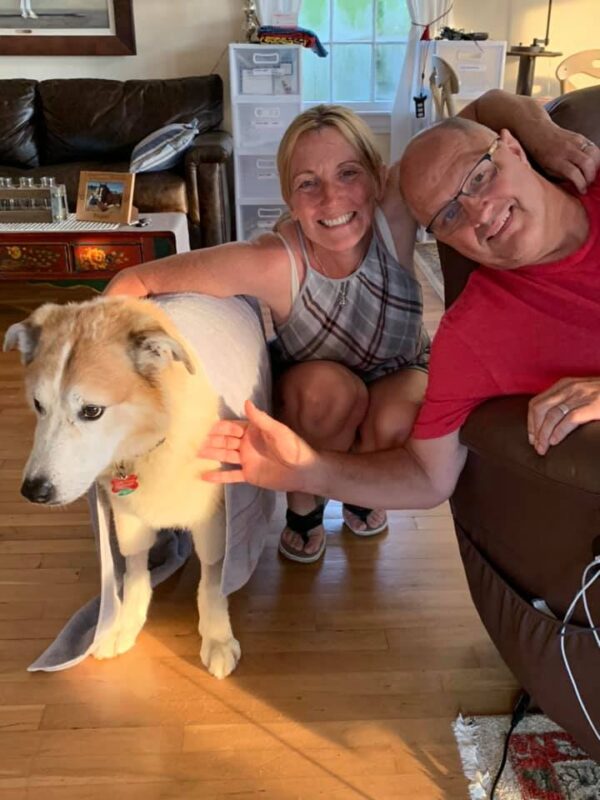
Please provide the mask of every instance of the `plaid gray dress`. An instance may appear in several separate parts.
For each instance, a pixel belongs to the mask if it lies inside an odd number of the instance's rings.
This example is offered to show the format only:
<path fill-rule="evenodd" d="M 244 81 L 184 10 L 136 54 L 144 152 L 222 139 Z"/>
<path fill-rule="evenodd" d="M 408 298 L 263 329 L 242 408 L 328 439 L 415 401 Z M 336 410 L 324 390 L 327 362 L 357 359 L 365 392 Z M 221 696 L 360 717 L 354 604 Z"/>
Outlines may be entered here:
<path fill-rule="evenodd" d="M 367 382 L 407 367 L 427 370 L 429 355 L 429 339 L 422 324 L 422 292 L 418 282 L 390 253 L 375 228 L 365 259 L 349 277 L 341 279 L 329 278 L 311 268 L 302 231 L 297 227 L 306 269 L 306 277 L 295 298 L 290 315 L 284 323 L 275 326 L 277 337 L 270 345 L 275 372 L 293 364 L 313 360 L 328 360 L 343 364 Z M 281 236 L 292 260 L 293 254 Z M 290 266 L 295 274 L 296 268 L 293 262 Z"/>

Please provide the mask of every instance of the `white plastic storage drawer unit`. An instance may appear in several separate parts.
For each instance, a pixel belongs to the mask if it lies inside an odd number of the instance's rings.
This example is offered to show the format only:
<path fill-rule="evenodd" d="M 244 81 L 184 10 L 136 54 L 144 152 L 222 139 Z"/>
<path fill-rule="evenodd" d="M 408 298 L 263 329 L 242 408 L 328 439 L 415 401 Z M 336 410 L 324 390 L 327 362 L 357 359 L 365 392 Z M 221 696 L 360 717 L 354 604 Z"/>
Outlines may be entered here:
<path fill-rule="evenodd" d="M 247 240 L 266 232 L 272 230 L 274 226 L 288 207 L 282 203 L 277 205 L 269 205 L 265 204 L 257 205 L 240 205 L 240 212 L 241 230 L 238 231 L 238 239 Z"/>
<path fill-rule="evenodd" d="M 282 203 L 280 184 L 275 155 L 241 155 L 238 160 L 240 192 L 243 197 L 268 197 Z"/>
<path fill-rule="evenodd" d="M 506 53 L 506 41 L 433 40 L 434 53 L 442 58 L 454 69 L 459 81 L 459 91 L 457 97 L 460 106 L 460 100 L 469 101 L 475 99 L 490 89 L 503 87 Z"/>
<path fill-rule="evenodd" d="M 271 46 L 247 44 L 232 44 L 229 48 L 234 152 L 236 225 L 238 240 L 245 240 L 271 229 L 286 208 L 282 200 L 276 162 L 277 149 L 285 130 L 302 109 L 301 96 L 300 47 L 291 45 Z"/>
<path fill-rule="evenodd" d="M 234 56 L 234 68 L 231 73 L 232 77 L 232 91 L 239 96 L 272 95 L 296 95 L 300 94 L 299 83 L 299 48 L 286 46 L 246 45 L 232 45 Z"/>
<path fill-rule="evenodd" d="M 239 103 L 234 110 L 234 115 L 237 119 L 239 134 L 239 143 L 242 150 L 257 152 L 275 152 L 284 133 L 291 121 L 298 115 L 297 104 L 280 102 L 268 103 L 262 101 L 249 103 L 245 102 Z"/>

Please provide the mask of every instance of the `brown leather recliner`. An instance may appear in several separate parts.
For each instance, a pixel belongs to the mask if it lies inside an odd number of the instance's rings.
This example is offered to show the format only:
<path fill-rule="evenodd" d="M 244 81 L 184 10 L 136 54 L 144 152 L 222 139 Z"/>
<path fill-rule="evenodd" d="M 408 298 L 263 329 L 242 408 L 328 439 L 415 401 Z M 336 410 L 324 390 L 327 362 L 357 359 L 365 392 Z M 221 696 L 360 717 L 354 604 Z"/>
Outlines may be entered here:
<path fill-rule="evenodd" d="M 485 627 L 504 660 L 544 712 L 569 732 L 591 756 L 600 762 L 600 743 L 582 712 L 562 661 L 559 632 L 562 623 L 533 608 L 532 600 L 542 598 L 561 621 L 581 585 L 581 574 L 600 544 L 600 422 L 582 426 L 544 457 L 539 457 L 528 443 L 526 425 L 528 398 L 520 396 L 491 400 L 473 411 L 461 431 L 461 441 L 468 447 L 468 458 L 451 501 L 452 514 L 471 594 Z M 588 627 L 583 608 L 579 602 L 566 643 L 567 656 L 591 718 L 600 731 L 600 649 Z M 600 86 L 565 94 L 547 106 L 554 120 L 564 127 L 579 131 L 600 145 Z M 439 248 L 444 278 L 447 308 L 461 292 L 475 264 L 441 243 Z M 589 595 L 591 612 L 596 625 L 600 625 L 600 586 Z"/>
<path fill-rule="evenodd" d="M 232 135 L 219 129 L 223 116 L 223 86 L 219 75 L 160 80 L 56 79 L 41 81 L 20 79 L 0 80 L 0 176 L 52 176 L 66 185 L 70 209 L 75 209 L 80 170 L 128 171 L 132 148 L 147 135 L 167 124 L 197 121 L 199 132 L 178 167 L 170 170 L 136 175 L 134 205 L 143 213 L 172 211 L 185 213 L 188 217 L 191 247 L 200 247 L 218 244 L 231 240 L 231 219 L 226 169 L 232 150 Z"/>

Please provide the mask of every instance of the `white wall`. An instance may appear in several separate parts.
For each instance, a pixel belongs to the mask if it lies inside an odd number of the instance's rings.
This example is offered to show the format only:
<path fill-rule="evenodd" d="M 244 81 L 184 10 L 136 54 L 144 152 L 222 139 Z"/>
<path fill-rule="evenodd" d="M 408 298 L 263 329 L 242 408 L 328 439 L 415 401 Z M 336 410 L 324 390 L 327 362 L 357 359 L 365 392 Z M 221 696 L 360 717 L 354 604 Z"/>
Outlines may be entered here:
<path fill-rule="evenodd" d="M 212 70 L 228 42 L 241 40 L 243 17 L 241 0 L 133 0 L 137 50 L 137 55 L 121 57 L 96 57 L 74 56 L 56 57 L 0 56 L 0 78 L 22 77 L 35 79 L 77 77 L 97 77 L 118 79 L 139 78 L 167 78 L 207 74 Z M 216 71 L 225 77 L 227 70 L 227 58 L 225 53 Z"/>
<path fill-rule="evenodd" d="M 555 77 L 555 71 L 562 58 L 584 49 L 600 48 L 600 0 L 554 0 L 552 8 L 549 50 L 563 52 L 563 57 L 536 59 L 534 89 L 532 94 L 544 97 L 556 96 L 560 89 Z M 455 26 L 467 29 L 488 31 L 491 38 L 506 39 L 509 45 L 531 44 L 534 37 L 541 38 L 545 36 L 548 2 L 544 0 L 501 0 L 485 2 L 481 0 L 456 0 L 454 7 Z M 505 76 L 505 89 L 514 91 L 517 73 L 518 58 L 508 57 Z"/>
<path fill-rule="evenodd" d="M 229 90 L 226 46 L 230 42 L 242 40 L 243 0 L 133 0 L 138 55 L 129 57 L 0 57 L 0 78 L 22 77 L 40 79 L 53 77 L 164 78 L 207 74 L 213 69 L 225 79 L 226 98 Z M 534 37 L 543 37 L 545 33 L 547 4 L 545 0 L 454 0 L 454 25 L 465 29 L 488 31 L 491 38 L 506 39 L 509 44 L 529 44 Z M 600 0 L 553 0 L 550 49 L 562 51 L 565 56 L 582 49 L 600 46 Z M 561 58 L 539 58 L 536 65 L 534 95 L 553 96 L 558 93 L 558 85 L 553 74 Z M 517 71 L 517 58 L 508 58 L 504 88 L 514 90 Z M 379 136 L 378 141 L 384 156 L 388 151 L 388 137 Z M 228 113 L 225 124 L 228 128 Z"/>

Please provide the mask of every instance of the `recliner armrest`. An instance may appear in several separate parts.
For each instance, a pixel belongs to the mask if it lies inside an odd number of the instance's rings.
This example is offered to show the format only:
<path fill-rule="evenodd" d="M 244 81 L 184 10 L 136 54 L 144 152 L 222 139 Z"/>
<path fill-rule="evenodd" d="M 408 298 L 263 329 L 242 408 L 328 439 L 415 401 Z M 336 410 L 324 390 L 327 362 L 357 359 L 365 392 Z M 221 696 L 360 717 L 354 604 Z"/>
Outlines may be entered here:
<path fill-rule="evenodd" d="M 233 138 L 227 131 L 213 130 L 198 135 L 192 142 L 186 153 L 185 160 L 186 164 L 219 163 L 223 163 L 227 161 L 233 152 Z"/>
<path fill-rule="evenodd" d="M 192 247 L 208 247 L 231 241 L 231 220 L 227 174 L 228 164 L 233 148 L 233 138 L 228 132 L 213 130 L 196 136 L 185 156 L 184 166 L 189 205 L 190 234 Z"/>
<path fill-rule="evenodd" d="M 588 423 L 575 430 L 561 444 L 551 447 L 546 456 L 539 456 L 528 442 L 527 433 L 527 420 L 528 396 L 510 396 L 487 401 L 472 412 L 460 433 L 460 440 L 468 449 L 487 459 L 512 466 L 516 469 L 534 473 L 550 481 L 600 495 L 600 422 Z"/>

